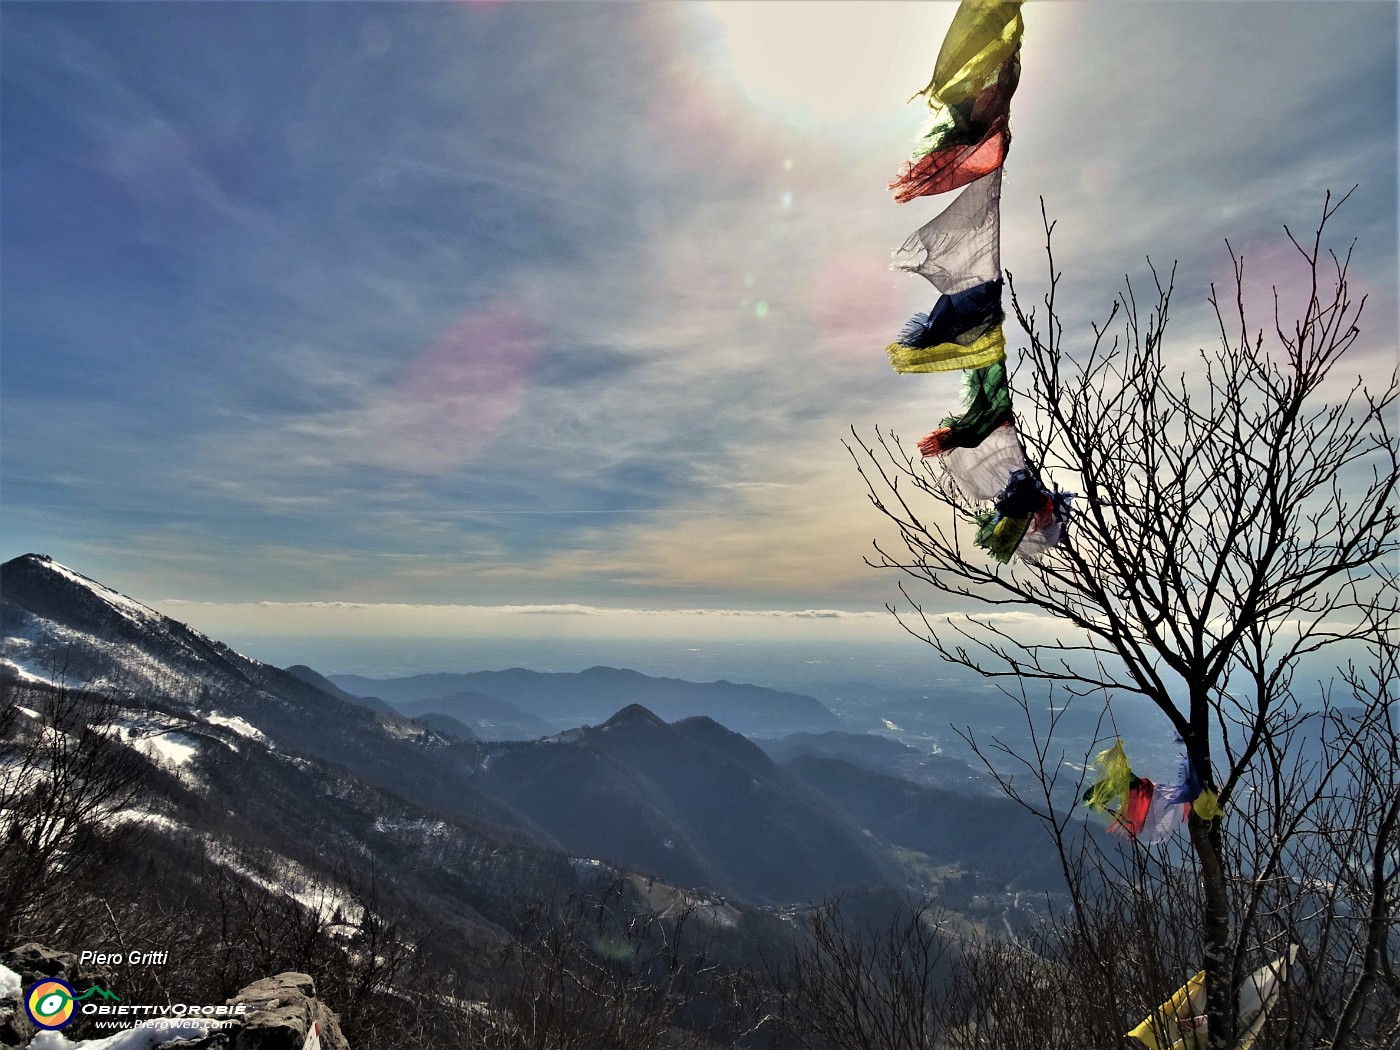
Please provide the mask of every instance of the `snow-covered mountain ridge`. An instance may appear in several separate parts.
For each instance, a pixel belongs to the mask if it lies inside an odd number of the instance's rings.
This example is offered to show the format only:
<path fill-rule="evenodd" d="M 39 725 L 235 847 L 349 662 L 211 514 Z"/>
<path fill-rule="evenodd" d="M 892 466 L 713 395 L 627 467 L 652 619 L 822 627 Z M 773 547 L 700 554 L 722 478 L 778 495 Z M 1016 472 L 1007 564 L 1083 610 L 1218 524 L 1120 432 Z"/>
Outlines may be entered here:
<path fill-rule="evenodd" d="M 237 707 L 265 707 L 270 694 L 279 694 L 277 707 L 287 708 L 287 693 L 330 718 L 363 707 L 342 695 L 331 695 L 278 668 L 261 663 L 46 556 L 30 554 L 0 565 L 0 672 L 24 680 L 153 697 L 187 707 L 207 722 L 240 726 L 246 735 L 268 732 L 245 711 L 213 709 L 212 702 L 218 698 Z M 397 738 L 417 738 L 427 744 L 447 742 L 409 720 L 390 715 L 385 726 Z"/>
<path fill-rule="evenodd" d="M 44 555 L 28 554 L 0 565 L 0 625 L 5 633 L 0 641 L 0 668 L 8 667 L 25 679 L 128 692 L 156 692 L 170 699 L 186 698 L 192 702 L 203 693 L 226 690 L 232 685 L 260 687 L 285 684 L 281 671 L 240 654 L 203 634 Z"/>
<path fill-rule="evenodd" d="M 478 789 L 471 777 L 473 762 L 461 760 L 463 744 L 405 716 L 371 709 L 325 691 L 284 670 L 254 660 L 47 557 L 30 554 L 0 565 L 0 678 L 88 689 L 177 713 L 187 726 L 173 734 L 186 739 L 193 730 L 238 746 L 239 740 L 335 763 L 422 806 L 472 812 L 509 828 L 530 827 L 530 822 Z M 198 777 L 199 760 L 183 756 L 166 744 L 164 758 L 171 763 L 181 756 L 181 776 Z"/>

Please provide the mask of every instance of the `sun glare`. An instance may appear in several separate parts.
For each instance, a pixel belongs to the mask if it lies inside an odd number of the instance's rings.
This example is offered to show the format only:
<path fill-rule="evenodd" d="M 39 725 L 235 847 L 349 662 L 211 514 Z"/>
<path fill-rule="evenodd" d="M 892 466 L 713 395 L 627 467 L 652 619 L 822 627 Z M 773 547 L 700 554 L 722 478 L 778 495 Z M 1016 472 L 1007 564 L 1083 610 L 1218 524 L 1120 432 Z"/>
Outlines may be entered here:
<path fill-rule="evenodd" d="M 952 4 L 853 3 L 839 2 L 802 4 L 718 2 L 706 4 L 703 11 L 719 26 L 731 76 L 755 104 L 792 123 L 830 123 L 874 118 L 903 111 L 903 104 L 925 84 L 942 37 L 956 7 Z"/>

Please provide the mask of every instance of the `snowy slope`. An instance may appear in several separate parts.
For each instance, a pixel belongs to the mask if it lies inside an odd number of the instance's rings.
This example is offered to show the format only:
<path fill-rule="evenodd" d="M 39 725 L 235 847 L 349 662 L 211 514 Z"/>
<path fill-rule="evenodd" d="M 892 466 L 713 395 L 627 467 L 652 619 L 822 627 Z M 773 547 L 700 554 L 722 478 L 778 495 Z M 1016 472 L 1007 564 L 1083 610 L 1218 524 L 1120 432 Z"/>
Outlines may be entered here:
<path fill-rule="evenodd" d="M 28 554 L 0 566 L 0 676 L 23 682 L 50 683 L 150 701 L 188 710 L 188 721 L 230 729 L 237 735 L 274 746 L 287 736 L 302 737 L 317 724 L 329 725 L 347 719 L 371 734 L 431 747 L 445 745 L 448 741 L 421 725 L 394 715 L 377 716 L 282 671 L 242 655 L 227 646 L 45 556 Z M 150 744 L 173 761 L 177 738 Z"/>
<path fill-rule="evenodd" d="M 29 554 L 0 566 L 0 680 L 58 683 L 113 695 L 160 714 L 161 725 L 135 726 L 122 740 L 140 749 L 192 787 L 197 787 L 209 740 L 218 740 L 222 751 L 255 745 L 335 762 L 375 785 L 389 788 L 410 801 L 451 812 L 467 812 L 503 826 L 538 829 L 498 799 L 487 796 L 472 779 L 477 760 L 469 742 L 454 740 L 409 717 L 374 711 L 327 692 L 287 671 L 263 664 L 46 556 Z"/>

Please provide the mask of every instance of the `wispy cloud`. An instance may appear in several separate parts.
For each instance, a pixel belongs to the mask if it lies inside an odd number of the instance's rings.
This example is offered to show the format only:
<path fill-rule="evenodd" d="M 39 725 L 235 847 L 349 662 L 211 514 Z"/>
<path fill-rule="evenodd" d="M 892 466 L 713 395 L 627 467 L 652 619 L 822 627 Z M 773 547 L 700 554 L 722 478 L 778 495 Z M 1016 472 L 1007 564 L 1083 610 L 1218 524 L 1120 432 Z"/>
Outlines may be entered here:
<path fill-rule="evenodd" d="M 787 5 L 769 7 L 652 5 L 197 5 L 23 6 L 5 10 L 4 361 L 6 544 L 81 551 L 154 593 L 435 605 L 467 594 L 483 608 L 880 607 L 894 583 L 861 562 L 882 527 L 839 443 L 851 425 L 922 434 L 956 401 L 957 377 L 893 376 L 880 350 L 910 311 L 929 307 L 932 288 L 886 269 L 890 249 L 942 203 L 893 207 L 883 188 L 909 147 L 920 113 L 897 102 L 917 89 L 951 10 L 931 5 Z M 1274 273 L 1282 222 L 1307 223 L 1326 189 L 1363 183 L 1338 230 L 1363 234 L 1356 270 L 1377 296 L 1369 369 L 1395 354 L 1395 11 L 1382 5 L 1031 5 L 1003 208 L 1004 260 L 1033 300 L 1044 274 L 1038 195 L 1055 218 L 1068 330 L 1082 333 L 1144 256 L 1182 260 L 1176 345 L 1184 359 L 1211 337 L 1201 292 L 1223 272 L 1227 234 L 1265 279 Z"/>

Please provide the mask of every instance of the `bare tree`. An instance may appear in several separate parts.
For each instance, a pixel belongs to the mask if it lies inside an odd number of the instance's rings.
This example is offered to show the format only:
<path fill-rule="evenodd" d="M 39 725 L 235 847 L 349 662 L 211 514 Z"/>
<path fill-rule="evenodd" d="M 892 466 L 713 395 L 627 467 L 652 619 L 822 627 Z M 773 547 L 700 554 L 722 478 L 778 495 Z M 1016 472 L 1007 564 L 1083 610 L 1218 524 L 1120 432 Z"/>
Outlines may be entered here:
<path fill-rule="evenodd" d="M 6 681 L 0 684 L 0 946 L 10 946 L 16 936 L 51 935 L 77 920 L 83 905 L 99 903 L 81 892 L 98 872 L 116 862 L 122 854 L 118 839 L 135 834 L 135 825 L 118 818 L 140 797 L 152 767 L 132 749 L 111 741 L 105 733 L 120 708 L 111 698 L 67 688 L 27 686 Z"/>
<path fill-rule="evenodd" d="M 1340 204 L 1329 194 L 1313 237 L 1293 241 L 1310 290 L 1294 313 L 1286 309 L 1277 290 L 1269 333 L 1246 318 L 1244 260 L 1233 252 L 1234 294 L 1210 294 L 1219 341 L 1187 371 L 1173 364 L 1165 340 L 1175 276 L 1152 271 L 1156 302 L 1142 310 L 1131 281 L 1083 348 L 1067 342 L 1056 298 L 1059 281 L 1046 220 L 1049 281 L 1042 312 L 1024 305 L 1008 272 L 1013 308 L 1027 341 L 1017 373 L 1018 424 L 1030 464 L 1046 482 L 1080 494 L 1068 540 L 1032 563 L 1001 567 L 971 547 L 968 524 L 977 510 L 948 479 L 885 434 L 851 449 L 876 507 L 898 526 L 904 549 L 877 546 L 872 565 L 902 574 L 901 588 L 913 611 L 900 622 L 945 659 L 989 677 L 1046 685 L 1071 695 L 1140 698 L 1161 712 L 1180 736 L 1190 763 L 1225 808 L 1224 818 L 1188 817 L 1189 837 L 1201 905 L 1196 924 L 1206 977 L 1211 1048 L 1234 1047 L 1237 1037 L 1236 997 L 1271 908 L 1261 888 L 1298 876 L 1285 850 L 1242 866 L 1242 853 L 1311 830 L 1360 835 L 1373 862 L 1364 895 L 1372 910 L 1356 992 L 1364 1000 L 1379 981 L 1394 981 L 1396 756 L 1374 740 L 1359 759 L 1348 744 L 1392 728 L 1393 664 L 1376 655 L 1391 641 L 1396 603 L 1396 491 L 1400 457 L 1390 423 L 1400 389 L 1394 372 L 1380 391 L 1341 378 L 1338 365 L 1357 340 L 1364 297 L 1354 300 L 1348 278 L 1351 250 L 1339 255 L 1324 248 L 1324 230 Z M 1372 690 L 1359 692 L 1363 714 L 1330 723 L 1334 733 L 1311 774 L 1290 785 L 1279 781 L 1287 736 L 1309 730 L 1318 705 L 1298 692 L 1303 662 L 1331 654 L 1336 668 L 1371 654 Z M 1333 800 L 1376 791 L 1380 802 L 1354 806 L 1347 829 L 1315 824 Z M 1053 632 L 1047 640 L 1019 635 L 994 614 L 1033 613 Z M 911 595 L 910 580 L 974 613 L 940 617 Z M 1335 1018 L 1334 1045 L 1344 1045 L 1361 1003 Z M 1265 823 L 1255 826 L 1235 816 L 1247 809 Z"/>
<path fill-rule="evenodd" d="M 940 914 L 928 901 L 902 908 L 882 923 L 860 922 L 849 917 L 840 900 L 829 902 L 805 915 L 793 953 L 782 965 L 769 965 L 765 976 L 774 993 L 773 1021 L 781 1036 L 806 1050 L 924 1050 L 939 1044 L 950 1024 L 946 987 L 955 954 L 955 938 L 940 928 Z"/>
<path fill-rule="evenodd" d="M 511 939 L 503 942 L 493 966 L 485 1001 L 464 1012 L 458 1036 L 465 1044 L 487 1048 L 539 1048 L 543 1050 L 651 1050 L 658 1047 L 701 1050 L 720 1045 L 696 1033 L 699 1026 L 721 1038 L 733 1025 L 733 982 L 696 945 L 695 906 L 687 904 L 665 914 L 638 908 L 626 880 L 616 881 L 594 893 L 577 893 L 562 901 L 540 900 L 524 906 Z"/>

